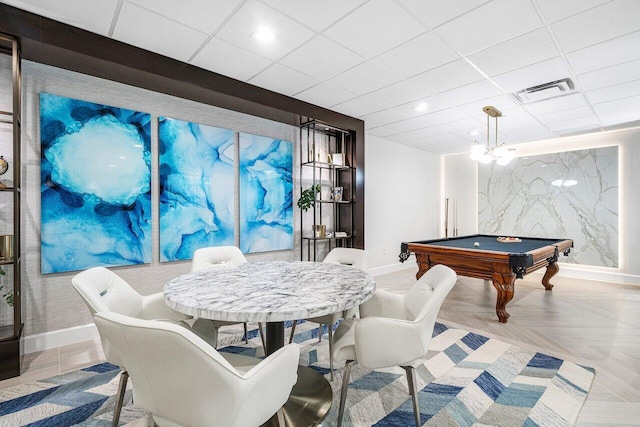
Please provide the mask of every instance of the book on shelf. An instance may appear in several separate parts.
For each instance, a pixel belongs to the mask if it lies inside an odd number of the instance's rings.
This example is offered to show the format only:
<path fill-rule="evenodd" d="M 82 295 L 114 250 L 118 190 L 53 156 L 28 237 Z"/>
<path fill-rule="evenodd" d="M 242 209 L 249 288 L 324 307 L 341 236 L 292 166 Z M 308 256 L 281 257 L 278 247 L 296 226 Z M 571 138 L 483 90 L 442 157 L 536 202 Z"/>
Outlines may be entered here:
<path fill-rule="evenodd" d="M 347 237 L 348 236 L 347 232 L 341 231 L 336 231 L 334 234 L 334 235 L 336 238 L 340 238 Z"/>

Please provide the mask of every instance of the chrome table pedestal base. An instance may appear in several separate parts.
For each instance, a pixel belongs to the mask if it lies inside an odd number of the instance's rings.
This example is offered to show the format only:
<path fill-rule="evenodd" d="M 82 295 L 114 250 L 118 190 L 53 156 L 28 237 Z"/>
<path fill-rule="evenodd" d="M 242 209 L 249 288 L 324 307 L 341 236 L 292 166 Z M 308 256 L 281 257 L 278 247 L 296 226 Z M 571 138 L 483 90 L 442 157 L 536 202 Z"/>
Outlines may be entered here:
<path fill-rule="evenodd" d="M 292 390 L 291 394 L 287 402 L 284 406 L 284 415 L 287 427 L 292 426 L 296 427 L 317 425 L 325 418 L 331 407 L 333 396 L 332 389 L 328 381 L 320 374 L 311 368 L 303 366 L 299 366 L 298 371 L 298 379 Z M 274 427 L 278 426 L 277 416 L 275 416 L 262 426 L 269 427 Z"/>

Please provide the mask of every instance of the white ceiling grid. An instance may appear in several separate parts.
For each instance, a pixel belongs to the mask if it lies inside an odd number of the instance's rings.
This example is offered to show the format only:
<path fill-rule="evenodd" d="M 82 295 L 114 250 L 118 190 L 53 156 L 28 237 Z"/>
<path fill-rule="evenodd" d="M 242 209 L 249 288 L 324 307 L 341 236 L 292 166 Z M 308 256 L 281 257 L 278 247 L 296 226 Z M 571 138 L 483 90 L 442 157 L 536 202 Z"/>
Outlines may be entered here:
<path fill-rule="evenodd" d="M 445 154 L 465 151 L 474 140 L 486 140 L 486 117 L 481 107 L 492 104 L 504 113 L 500 121 L 500 141 L 510 143 L 527 142 L 577 133 L 596 132 L 612 127 L 640 126 L 640 0 L 631 0 L 302 0 L 0 0 L 5 3 L 215 72 L 365 120 L 367 133 L 436 153 Z M 562 78 L 571 78 L 577 90 L 568 96 L 522 105 L 509 93 Z M 267 45 L 252 36 L 260 25 L 273 29 L 276 38 Z M 427 110 L 415 110 L 420 103 L 427 103 Z"/>

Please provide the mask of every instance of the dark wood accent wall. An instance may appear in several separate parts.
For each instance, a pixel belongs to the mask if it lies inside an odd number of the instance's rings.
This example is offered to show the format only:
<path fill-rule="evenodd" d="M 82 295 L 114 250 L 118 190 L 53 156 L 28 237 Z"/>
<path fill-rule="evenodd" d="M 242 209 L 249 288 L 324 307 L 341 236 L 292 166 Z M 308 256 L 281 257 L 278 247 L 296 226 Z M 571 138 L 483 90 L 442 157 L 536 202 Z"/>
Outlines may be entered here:
<path fill-rule="evenodd" d="M 355 247 L 364 248 L 364 121 L 218 74 L 102 36 L 0 3 L 0 32 L 15 36 L 20 41 L 23 59 L 118 82 L 218 107 L 297 126 L 301 123 L 301 117 L 310 117 L 356 133 L 356 232 Z"/>

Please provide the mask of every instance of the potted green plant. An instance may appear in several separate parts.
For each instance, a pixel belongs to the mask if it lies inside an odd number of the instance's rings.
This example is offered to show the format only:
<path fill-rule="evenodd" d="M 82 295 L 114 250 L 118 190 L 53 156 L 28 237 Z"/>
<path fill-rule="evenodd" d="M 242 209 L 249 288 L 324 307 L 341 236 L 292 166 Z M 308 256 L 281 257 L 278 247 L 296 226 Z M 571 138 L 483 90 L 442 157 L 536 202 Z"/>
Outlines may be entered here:
<path fill-rule="evenodd" d="M 313 184 L 310 188 L 303 190 L 297 202 L 297 206 L 304 211 L 308 210 L 310 207 L 314 206 L 316 198 L 316 194 L 319 194 L 321 190 L 321 185 L 317 183 L 314 187 Z"/>

